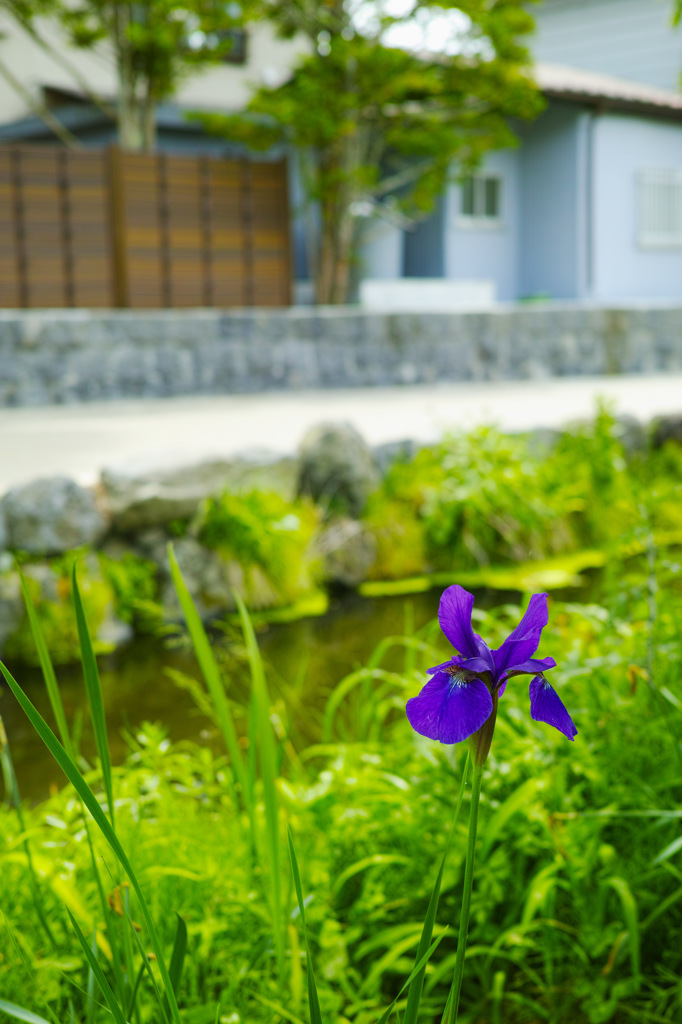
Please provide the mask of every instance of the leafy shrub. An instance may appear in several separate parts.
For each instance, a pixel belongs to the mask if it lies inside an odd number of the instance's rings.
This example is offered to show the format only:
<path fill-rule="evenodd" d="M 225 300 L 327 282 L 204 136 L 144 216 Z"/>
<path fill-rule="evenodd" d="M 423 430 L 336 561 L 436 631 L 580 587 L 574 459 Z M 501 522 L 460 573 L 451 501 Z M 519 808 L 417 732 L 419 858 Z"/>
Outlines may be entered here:
<path fill-rule="evenodd" d="M 288 502 L 277 493 L 255 491 L 242 495 L 226 493 L 219 497 L 206 499 L 194 527 L 201 543 L 237 561 L 244 567 L 257 566 L 264 572 L 285 600 L 292 600 L 313 586 L 314 565 L 309 553 L 310 545 L 317 522 L 317 512 L 311 503 L 304 501 Z"/>

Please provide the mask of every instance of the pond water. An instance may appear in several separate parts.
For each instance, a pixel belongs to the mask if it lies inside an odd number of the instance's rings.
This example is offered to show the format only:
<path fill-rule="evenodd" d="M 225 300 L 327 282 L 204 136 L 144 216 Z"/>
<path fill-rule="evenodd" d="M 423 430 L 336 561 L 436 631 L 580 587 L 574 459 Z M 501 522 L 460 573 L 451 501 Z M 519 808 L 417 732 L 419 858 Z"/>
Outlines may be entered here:
<path fill-rule="evenodd" d="M 332 600 L 328 612 L 324 616 L 265 626 L 258 633 L 272 698 L 284 700 L 293 716 L 293 737 L 296 747 L 319 740 L 320 713 L 331 690 L 347 673 L 365 664 L 378 643 L 385 637 L 420 630 L 435 619 L 441 589 L 406 597 L 362 598 L 352 593 Z M 168 669 L 199 680 L 200 672 L 188 643 L 185 638 L 142 637 L 99 660 L 100 672 L 113 762 L 121 762 L 129 748 L 124 733 L 134 733 L 144 721 L 163 722 L 172 741 L 187 739 L 206 741 L 222 749 L 212 722 L 199 710 L 193 696 L 170 677 Z M 0 711 L 7 733 L 22 797 L 37 800 L 46 797 L 54 786 L 62 787 L 65 779 L 6 686 L 0 690 Z M 92 757 L 93 746 L 80 665 L 56 668 L 68 722 L 84 718 L 80 749 L 86 758 Z M 232 653 L 240 647 L 239 633 L 236 626 L 215 635 L 216 648 L 224 664 L 225 677 L 230 683 L 230 695 L 238 704 L 246 701 L 249 690 L 248 668 Z M 33 667 L 8 665 L 42 715 L 54 725 L 40 670 Z M 520 600 L 518 593 L 483 590 L 476 592 L 477 607 L 491 607 Z M 399 669 L 405 656 L 397 649 L 383 662 L 384 667 Z"/>

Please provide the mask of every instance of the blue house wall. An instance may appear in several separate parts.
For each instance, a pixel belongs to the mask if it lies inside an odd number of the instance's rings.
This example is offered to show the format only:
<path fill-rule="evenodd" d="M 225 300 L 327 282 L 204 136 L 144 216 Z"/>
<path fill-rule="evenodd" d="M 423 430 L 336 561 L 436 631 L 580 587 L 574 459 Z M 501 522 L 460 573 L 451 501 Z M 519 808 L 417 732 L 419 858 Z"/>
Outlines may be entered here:
<path fill-rule="evenodd" d="M 682 171 L 682 124 L 660 118 L 614 112 L 598 113 L 588 104 L 552 101 L 544 113 L 532 124 L 522 129 L 520 149 L 491 153 L 479 173 L 496 175 L 501 182 L 501 216 L 498 222 L 484 226 L 461 218 L 461 186 L 452 185 L 432 219 L 405 237 L 404 275 L 494 280 L 498 300 L 505 301 L 534 297 L 606 301 L 667 299 L 682 300 L 682 242 L 658 248 L 641 243 L 639 219 L 639 177 L 644 170 Z"/>
<path fill-rule="evenodd" d="M 587 271 L 585 253 L 588 211 L 586 192 L 585 145 L 585 120 L 588 116 L 581 107 L 571 104 L 553 103 L 523 134 L 520 155 L 521 175 L 519 254 L 520 269 L 518 297 L 547 296 L 558 299 L 583 297 L 587 290 Z"/>
<path fill-rule="evenodd" d="M 444 277 L 454 279 L 489 279 L 495 282 L 497 298 L 504 301 L 515 299 L 518 293 L 519 265 L 518 238 L 520 226 L 519 193 L 519 153 L 515 149 L 490 153 L 480 173 L 495 175 L 501 183 L 500 201 L 501 205 L 499 222 L 483 225 L 475 220 L 469 223 L 461 214 L 461 186 L 455 185 L 448 190 L 443 203 L 444 235 Z"/>
<path fill-rule="evenodd" d="M 676 168 L 682 173 L 682 125 L 613 113 L 594 116 L 592 149 L 593 155 L 593 297 L 599 299 L 649 298 L 654 299 L 682 299 L 682 248 L 650 248 L 641 244 L 638 227 L 638 176 L 643 170 Z"/>
<path fill-rule="evenodd" d="M 576 67 L 673 90 L 679 87 L 682 64 L 682 32 L 671 27 L 671 0 L 545 0 L 542 4 L 532 6 L 532 13 L 536 23 L 536 34 L 532 41 L 534 60 Z"/>

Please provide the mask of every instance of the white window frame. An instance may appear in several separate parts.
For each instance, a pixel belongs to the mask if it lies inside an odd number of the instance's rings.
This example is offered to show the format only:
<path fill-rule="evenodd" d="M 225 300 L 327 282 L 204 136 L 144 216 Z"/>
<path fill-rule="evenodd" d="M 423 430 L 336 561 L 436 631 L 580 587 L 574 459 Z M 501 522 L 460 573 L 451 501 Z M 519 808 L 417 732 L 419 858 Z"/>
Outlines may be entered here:
<path fill-rule="evenodd" d="M 457 207 L 455 222 L 458 227 L 469 230 L 497 231 L 504 227 L 503 212 L 503 175 L 493 172 L 485 172 L 470 176 L 474 186 L 474 209 L 485 210 L 485 186 L 487 181 L 492 180 L 497 182 L 498 211 L 496 216 L 487 215 L 483 212 L 475 212 L 471 214 L 462 213 L 463 191 L 463 184 L 459 185 L 457 192 Z"/>
<path fill-rule="evenodd" d="M 637 242 L 642 248 L 661 250 L 682 249 L 682 168 L 659 168 L 640 169 L 637 176 Z M 662 230 L 651 223 L 651 219 L 660 221 L 661 213 L 670 215 L 670 228 Z M 669 191 L 669 197 L 665 196 L 662 190 Z M 660 190 L 657 197 L 656 189 Z"/>

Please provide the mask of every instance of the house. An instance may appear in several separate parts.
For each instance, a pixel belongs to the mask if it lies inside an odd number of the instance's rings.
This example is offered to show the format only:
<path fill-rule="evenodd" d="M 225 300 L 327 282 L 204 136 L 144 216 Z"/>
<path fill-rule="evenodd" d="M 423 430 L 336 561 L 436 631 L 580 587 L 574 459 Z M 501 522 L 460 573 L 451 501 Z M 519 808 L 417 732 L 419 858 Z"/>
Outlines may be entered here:
<path fill-rule="evenodd" d="M 402 273 L 406 276 L 439 276 L 452 279 L 493 280 L 497 298 L 504 301 L 537 297 L 602 301 L 682 299 L 682 96 L 661 88 L 559 65 L 539 64 L 535 74 L 549 104 L 532 125 L 519 126 L 520 147 L 490 154 L 476 178 L 450 188 L 433 217 L 393 243 L 402 247 Z M 370 277 L 381 272 L 370 251 Z"/>
<path fill-rule="evenodd" d="M 490 283 L 490 291 L 500 302 L 542 298 L 604 302 L 632 300 L 682 300 L 682 96 L 676 88 L 682 65 L 682 32 L 671 28 L 669 0 L 547 0 L 533 12 L 537 21 L 535 76 L 547 100 L 547 109 L 531 124 L 518 125 L 519 148 L 491 153 L 475 178 L 449 186 L 433 214 L 421 224 L 404 227 L 389 218 L 372 220 L 364 252 L 364 275 L 373 278 L 423 278 Z M 209 138 L 183 116 L 183 109 L 239 107 L 247 100 L 251 84 L 283 80 L 299 49 L 295 42 L 276 40 L 268 25 L 256 25 L 236 62 L 208 69 L 182 86 L 175 103 L 162 105 L 158 112 L 160 149 L 224 153 L 230 151 L 223 141 Z M 113 123 L 75 92 L 70 72 L 11 25 L 0 23 L 0 59 L 29 93 L 44 100 L 85 144 L 100 146 L 113 139 Z M 16 90 L 0 75 L 0 141 L 45 141 L 50 133 Z M 70 54 L 91 85 L 104 95 L 113 95 L 114 83 L 106 66 L 91 53 Z M 299 217 L 294 223 L 295 273 L 300 298 L 307 294 L 306 230 Z M 290 178 L 295 200 L 300 197 L 295 172 Z"/>
<path fill-rule="evenodd" d="M 490 154 L 476 178 L 450 187 L 433 216 L 410 232 L 378 226 L 366 250 L 366 273 L 371 277 L 392 275 L 490 281 L 499 301 L 544 298 L 606 302 L 628 300 L 682 300 L 682 94 L 677 90 L 682 70 L 682 31 L 672 29 L 670 4 L 664 0 L 547 0 L 534 11 L 538 31 L 532 47 L 537 61 L 535 76 L 548 102 L 546 110 L 531 125 L 518 125 L 519 148 Z"/>

